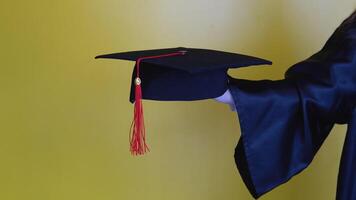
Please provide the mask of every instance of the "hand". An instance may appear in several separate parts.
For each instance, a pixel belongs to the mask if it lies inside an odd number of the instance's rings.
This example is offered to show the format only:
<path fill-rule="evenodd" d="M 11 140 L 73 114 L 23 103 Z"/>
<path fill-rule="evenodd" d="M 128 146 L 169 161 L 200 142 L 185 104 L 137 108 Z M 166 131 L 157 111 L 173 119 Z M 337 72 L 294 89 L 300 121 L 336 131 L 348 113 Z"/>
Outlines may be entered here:
<path fill-rule="evenodd" d="M 234 101 L 229 89 L 224 93 L 224 94 L 218 97 L 217 97 L 213 99 L 221 103 L 228 104 L 231 110 L 232 111 L 236 111 L 236 109 Z"/>

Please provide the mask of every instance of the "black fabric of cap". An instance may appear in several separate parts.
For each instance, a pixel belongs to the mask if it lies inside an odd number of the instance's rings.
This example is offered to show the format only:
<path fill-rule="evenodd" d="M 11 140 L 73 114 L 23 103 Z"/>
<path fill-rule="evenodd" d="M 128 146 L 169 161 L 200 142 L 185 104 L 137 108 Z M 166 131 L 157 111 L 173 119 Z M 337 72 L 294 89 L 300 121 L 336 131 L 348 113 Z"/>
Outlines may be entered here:
<path fill-rule="evenodd" d="M 184 101 L 199 100 L 213 98 L 220 96 L 227 90 L 228 78 L 227 72 L 229 68 L 236 68 L 254 65 L 271 65 L 271 61 L 251 56 L 228 52 L 206 49 L 202 49 L 178 47 L 179 48 L 156 49 L 152 50 L 134 51 L 101 55 L 95 58 L 99 58 L 116 59 L 136 61 L 140 58 L 150 56 L 157 56 L 166 54 L 170 54 L 183 51 L 185 55 L 171 56 L 159 58 L 145 59 L 141 61 L 139 72 L 141 83 L 143 99 L 170 101 Z M 136 73 L 137 67 L 133 69 L 130 101 L 134 103 L 134 93 Z"/>

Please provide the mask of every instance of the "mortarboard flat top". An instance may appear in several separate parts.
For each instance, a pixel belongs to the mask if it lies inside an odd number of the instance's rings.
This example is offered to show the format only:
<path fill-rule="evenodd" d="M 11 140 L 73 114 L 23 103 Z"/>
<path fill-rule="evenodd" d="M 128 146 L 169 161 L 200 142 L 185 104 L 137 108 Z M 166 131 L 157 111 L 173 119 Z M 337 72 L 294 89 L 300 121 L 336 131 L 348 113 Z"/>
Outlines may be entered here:
<path fill-rule="evenodd" d="M 101 58 L 116 59 L 136 61 L 140 57 L 152 56 L 176 52 L 185 52 L 184 58 L 177 56 L 167 57 L 156 59 L 149 59 L 142 62 L 164 67 L 181 70 L 191 73 L 197 73 L 204 72 L 217 69 L 236 68 L 254 65 L 271 64 L 271 61 L 265 60 L 260 58 L 234 53 L 214 50 L 206 49 L 189 48 L 181 47 L 176 48 L 156 49 L 151 50 L 135 51 L 126 52 L 109 54 L 97 56 L 96 58 Z"/>

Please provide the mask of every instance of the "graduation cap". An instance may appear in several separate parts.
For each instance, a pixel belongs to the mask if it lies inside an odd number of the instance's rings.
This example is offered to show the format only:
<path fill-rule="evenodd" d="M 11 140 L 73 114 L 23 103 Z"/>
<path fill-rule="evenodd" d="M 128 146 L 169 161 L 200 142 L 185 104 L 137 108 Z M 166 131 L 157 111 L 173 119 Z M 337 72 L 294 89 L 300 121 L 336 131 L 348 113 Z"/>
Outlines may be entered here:
<path fill-rule="evenodd" d="M 118 59 L 136 61 L 135 66 L 133 70 L 130 97 L 130 102 L 134 103 L 134 118 L 131 126 L 130 135 L 130 150 L 132 154 L 137 155 L 143 154 L 149 150 L 145 140 L 145 134 L 143 112 L 142 99 L 158 100 L 163 101 L 189 101 L 215 98 L 221 96 L 228 89 L 228 77 L 227 72 L 229 68 L 236 68 L 254 65 L 272 64 L 270 61 L 255 57 L 234 53 L 206 49 L 202 49 L 178 47 L 179 48 L 158 49 L 117 53 L 102 55 L 95 57 L 97 58 Z"/>

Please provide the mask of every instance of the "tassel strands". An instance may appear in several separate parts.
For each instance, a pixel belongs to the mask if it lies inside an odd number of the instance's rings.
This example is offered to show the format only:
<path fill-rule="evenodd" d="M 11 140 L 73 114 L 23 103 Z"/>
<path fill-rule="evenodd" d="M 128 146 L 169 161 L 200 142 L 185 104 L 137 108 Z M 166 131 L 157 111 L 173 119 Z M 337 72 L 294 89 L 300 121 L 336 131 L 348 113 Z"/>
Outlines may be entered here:
<path fill-rule="evenodd" d="M 144 120 L 142 100 L 142 90 L 141 85 L 142 83 L 140 77 L 140 64 L 142 60 L 147 59 L 161 58 L 165 57 L 183 55 L 187 52 L 183 51 L 180 51 L 174 53 L 158 55 L 156 56 L 150 56 L 138 58 L 136 62 L 136 67 L 135 90 L 134 114 L 134 116 L 133 121 L 131 125 L 129 138 L 130 146 L 130 151 L 132 155 L 142 155 L 146 153 L 149 149 L 148 145 L 146 143 L 146 136 Z"/>
<path fill-rule="evenodd" d="M 145 130 L 144 119 L 142 101 L 142 97 L 141 82 L 140 78 L 137 77 L 135 80 L 135 93 L 134 114 L 134 118 L 131 126 L 130 135 L 130 148 L 131 154 L 136 155 L 142 155 L 148 151 L 149 151 L 149 149 L 146 143 Z"/>

